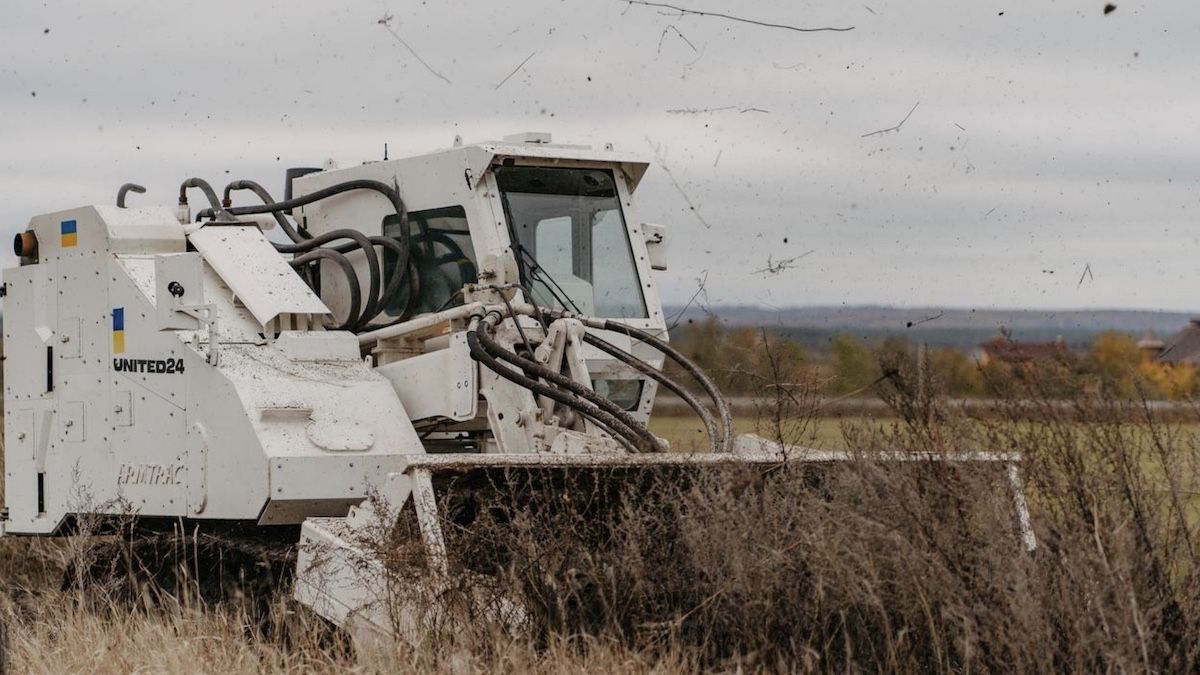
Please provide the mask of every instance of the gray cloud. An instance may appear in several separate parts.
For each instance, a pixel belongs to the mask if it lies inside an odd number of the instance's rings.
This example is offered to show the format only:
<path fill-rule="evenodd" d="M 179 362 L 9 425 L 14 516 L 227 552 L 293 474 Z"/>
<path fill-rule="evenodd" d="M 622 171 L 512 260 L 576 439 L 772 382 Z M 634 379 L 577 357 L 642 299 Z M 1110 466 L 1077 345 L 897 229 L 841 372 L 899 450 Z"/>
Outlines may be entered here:
<path fill-rule="evenodd" d="M 151 189 L 136 200 L 171 203 L 179 179 L 250 177 L 278 190 L 284 168 L 336 157 L 354 161 L 379 157 L 387 141 L 394 156 L 447 146 L 456 133 L 476 141 L 524 130 L 548 130 L 563 142 L 605 143 L 661 157 L 712 229 L 703 227 L 661 169 L 652 170 L 640 189 L 641 216 L 673 226 L 672 268 L 660 277 L 666 299 L 684 301 L 706 269 L 713 301 L 782 304 L 894 303 L 975 306 L 1119 306 L 1190 309 L 1200 243 L 1193 231 L 1200 184 L 1200 85 L 1193 34 L 1200 10 L 1191 2 L 1127 3 L 1105 17 L 1100 3 L 1013 2 L 1004 7 L 945 1 L 850 3 L 687 3 L 797 25 L 857 25 L 851 33 L 797 34 L 707 18 L 674 16 L 626 3 L 542 0 L 521 3 L 331 4 L 253 4 L 219 1 L 198 8 L 167 3 L 8 3 L 0 12 L 0 216 L 9 235 L 38 213 L 112 199 L 119 183 L 137 179 Z M 377 22 L 387 11 L 404 40 L 453 84 L 436 79 Z M 778 275 L 752 275 L 767 262 L 814 251 Z M 900 131 L 863 138 L 863 134 L 896 124 L 918 100 L 921 104 Z M 689 116 L 666 111 L 727 107 L 738 109 Z M 495 86 L 533 51 L 534 56 L 498 90 Z M 1090 263 L 1096 279 L 1078 285 L 1078 273 Z"/>

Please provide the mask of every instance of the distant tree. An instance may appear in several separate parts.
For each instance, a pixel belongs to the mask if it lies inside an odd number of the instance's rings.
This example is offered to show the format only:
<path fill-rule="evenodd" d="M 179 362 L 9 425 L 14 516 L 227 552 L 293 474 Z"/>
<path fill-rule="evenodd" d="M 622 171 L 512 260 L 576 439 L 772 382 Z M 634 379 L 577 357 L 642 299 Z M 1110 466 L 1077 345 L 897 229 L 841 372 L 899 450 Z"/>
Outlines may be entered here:
<path fill-rule="evenodd" d="M 722 359 L 721 352 L 724 342 L 725 328 L 717 317 L 710 315 L 699 321 L 689 325 L 681 342 L 680 347 L 694 362 L 709 373 L 714 373 L 721 364 Z"/>
<path fill-rule="evenodd" d="M 1099 335 L 1093 343 L 1087 364 L 1091 374 L 1097 377 L 1102 390 L 1115 395 L 1126 397 L 1136 393 L 1135 379 L 1137 375 L 1140 356 L 1136 343 L 1133 338 L 1126 334 L 1113 331 L 1109 331 Z"/>
<path fill-rule="evenodd" d="M 934 379 L 946 393 L 952 396 L 965 397 L 979 396 L 983 393 L 984 385 L 982 372 L 977 362 L 962 351 L 952 348 L 947 347 L 930 350 L 928 354 L 929 363 Z"/>
<path fill-rule="evenodd" d="M 1147 394 L 1171 400 L 1183 400 L 1191 398 L 1196 395 L 1200 380 L 1197 376 L 1197 367 L 1185 363 L 1173 364 L 1167 364 L 1149 360 L 1145 360 L 1137 366 L 1138 374 L 1142 377 L 1147 386 Z"/>
<path fill-rule="evenodd" d="M 754 370 L 755 376 L 749 386 L 757 391 L 765 385 L 778 385 L 789 387 L 799 384 L 808 386 L 812 383 L 814 375 L 806 350 L 800 342 L 769 332 L 757 331 Z"/>
<path fill-rule="evenodd" d="M 1097 391 L 1099 387 L 1095 383 L 1099 378 L 1081 367 L 1076 359 L 1069 354 L 1055 358 L 1043 358 L 1029 361 L 1012 363 L 993 358 L 980 368 L 983 392 L 988 396 L 1000 398 L 1026 398 L 1031 395 L 1053 399 L 1068 399 L 1084 393 Z"/>
<path fill-rule="evenodd" d="M 874 350 L 875 359 L 879 365 L 879 374 L 893 370 L 898 371 L 905 375 L 915 377 L 918 367 L 916 349 L 907 337 L 902 335 L 888 335 L 883 340 Z"/>
<path fill-rule="evenodd" d="M 875 356 L 861 340 L 850 335 L 841 334 L 834 336 L 831 344 L 830 361 L 832 379 L 831 388 L 835 393 L 844 393 L 857 390 L 867 386 L 879 377 L 879 370 Z"/>

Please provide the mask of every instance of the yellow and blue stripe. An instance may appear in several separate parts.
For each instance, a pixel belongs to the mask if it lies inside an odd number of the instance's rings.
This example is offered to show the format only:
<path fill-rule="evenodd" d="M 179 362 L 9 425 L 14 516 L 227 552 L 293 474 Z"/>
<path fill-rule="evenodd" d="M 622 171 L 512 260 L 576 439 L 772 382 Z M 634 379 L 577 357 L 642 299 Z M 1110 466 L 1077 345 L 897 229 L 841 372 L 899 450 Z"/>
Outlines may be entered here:
<path fill-rule="evenodd" d="M 73 247 L 77 245 L 78 241 L 77 228 L 77 223 L 75 219 L 65 220 L 60 222 L 60 247 Z"/>
<path fill-rule="evenodd" d="M 120 307 L 112 309 L 112 339 L 113 353 L 116 354 L 124 353 L 125 349 L 124 330 L 124 307 Z"/>

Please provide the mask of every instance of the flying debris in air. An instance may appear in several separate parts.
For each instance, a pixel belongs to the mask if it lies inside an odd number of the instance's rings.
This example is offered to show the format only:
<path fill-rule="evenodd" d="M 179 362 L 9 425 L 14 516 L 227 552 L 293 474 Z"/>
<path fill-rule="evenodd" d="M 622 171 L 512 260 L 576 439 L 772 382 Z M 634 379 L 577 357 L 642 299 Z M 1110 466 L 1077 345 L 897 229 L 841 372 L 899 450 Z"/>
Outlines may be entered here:
<path fill-rule="evenodd" d="M 756 270 L 752 273 L 763 275 L 776 275 L 788 269 L 795 267 L 795 262 L 814 252 L 812 249 L 798 256 L 774 261 L 769 254 L 766 267 Z"/>

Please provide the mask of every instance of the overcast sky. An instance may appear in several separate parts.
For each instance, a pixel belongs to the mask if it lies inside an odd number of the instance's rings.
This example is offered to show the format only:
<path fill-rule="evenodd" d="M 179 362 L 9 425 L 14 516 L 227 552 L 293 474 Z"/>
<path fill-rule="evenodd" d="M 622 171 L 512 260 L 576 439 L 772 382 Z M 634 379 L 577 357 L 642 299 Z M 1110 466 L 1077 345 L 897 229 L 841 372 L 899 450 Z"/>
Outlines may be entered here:
<path fill-rule="evenodd" d="M 670 270 L 658 276 L 666 301 L 685 302 L 705 273 L 709 302 L 787 305 L 879 303 L 971 307 L 1117 307 L 1196 310 L 1200 304 L 1200 4 L 1192 0 L 1117 3 L 1106 16 L 1103 2 L 778 1 L 676 0 L 677 5 L 801 27 L 854 27 L 853 31 L 804 33 L 603 0 L 364 2 L 0 2 L 0 221 L 6 241 L 36 214 L 91 203 L 111 203 L 121 182 L 142 182 L 150 191 L 129 201 L 173 205 L 180 180 L 194 174 L 218 183 L 250 177 L 281 193 L 284 167 L 380 158 L 386 141 L 393 157 L 447 147 L 458 134 L 469 142 L 525 131 L 548 131 L 565 143 L 613 144 L 657 162 L 639 189 L 642 218 L 671 227 Z M 866 135 L 897 124 L 913 111 L 898 131 Z"/>

